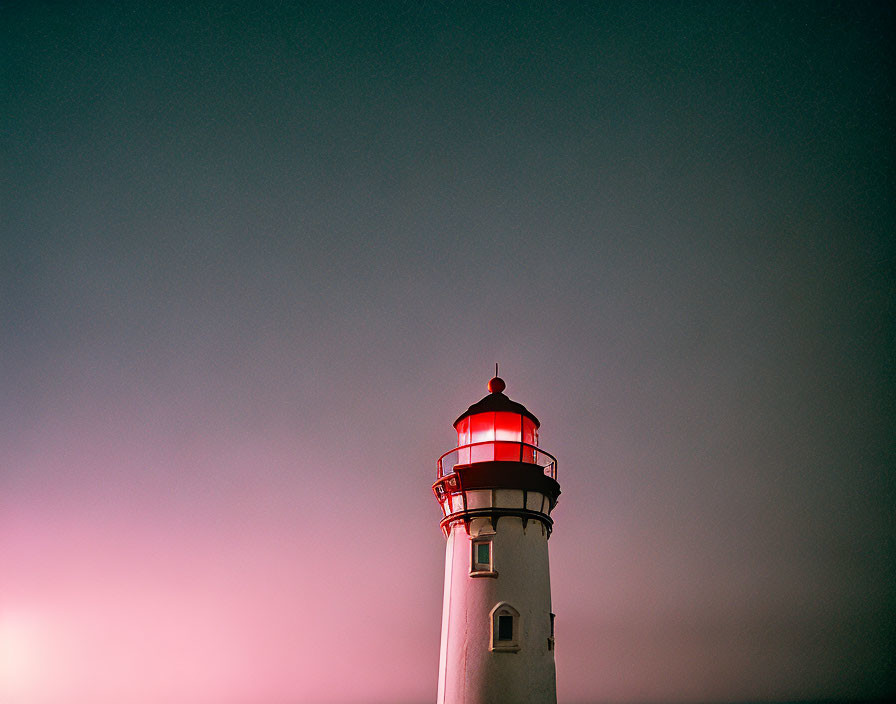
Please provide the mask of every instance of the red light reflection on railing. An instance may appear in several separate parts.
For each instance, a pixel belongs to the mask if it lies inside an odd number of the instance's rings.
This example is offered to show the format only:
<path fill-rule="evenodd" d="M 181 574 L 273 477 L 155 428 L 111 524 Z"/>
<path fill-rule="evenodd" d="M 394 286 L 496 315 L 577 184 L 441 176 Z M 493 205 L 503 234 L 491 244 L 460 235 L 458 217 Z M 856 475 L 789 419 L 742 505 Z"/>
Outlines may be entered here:
<path fill-rule="evenodd" d="M 511 461 L 537 465 L 541 467 L 545 475 L 555 480 L 557 476 L 557 460 L 553 456 L 534 445 L 528 443 L 497 440 L 484 441 L 469 443 L 450 450 L 442 455 L 437 461 L 438 477 L 442 477 L 453 472 L 454 466 L 471 464 L 479 462 L 498 461 Z"/>

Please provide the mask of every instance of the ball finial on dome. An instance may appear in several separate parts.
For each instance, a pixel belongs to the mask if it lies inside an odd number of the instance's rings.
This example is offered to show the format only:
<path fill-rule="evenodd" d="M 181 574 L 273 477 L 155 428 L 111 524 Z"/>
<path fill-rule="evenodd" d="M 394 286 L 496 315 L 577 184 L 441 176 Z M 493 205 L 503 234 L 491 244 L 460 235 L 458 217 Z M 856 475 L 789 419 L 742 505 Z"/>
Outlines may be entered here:
<path fill-rule="evenodd" d="M 506 387 L 504 380 L 497 376 L 494 376 L 488 383 L 488 388 L 489 392 L 494 393 L 499 393 L 503 391 Z"/>

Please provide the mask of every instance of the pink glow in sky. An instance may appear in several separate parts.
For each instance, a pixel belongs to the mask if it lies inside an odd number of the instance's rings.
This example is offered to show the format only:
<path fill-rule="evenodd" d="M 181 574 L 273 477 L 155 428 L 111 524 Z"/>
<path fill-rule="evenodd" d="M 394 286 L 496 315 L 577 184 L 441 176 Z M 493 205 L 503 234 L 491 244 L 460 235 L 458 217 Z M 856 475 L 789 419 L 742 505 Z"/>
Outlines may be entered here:
<path fill-rule="evenodd" d="M 432 491 L 437 458 L 457 442 L 452 420 L 483 396 L 497 360 L 509 394 L 541 419 L 540 445 L 557 457 L 562 491 L 550 544 L 559 704 L 714 702 L 896 696 L 896 551 L 894 547 L 894 264 L 893 4 L 583 3 L 147 3 L 115 2 L 0 5 L 0 684 L 0 704 L 417 704 L 435 699 L 445 544 Z"/>
<path fill-rule="evenodd" d="M 153 501 L 153 474 L 178 482 L 146 445 L 120 438 L 114 451 L 97 453 L 96 446 L 110 439 L 102 434 L 79 446 L 41 447 L 41 454 L 65 456 L 66 467 L 29 466 L 33 472 L 90 478 L 90 484 L 50 490 L 41 500 L 4 507 L 3 555 L 16 569 L 4 574 L 2 626 L 4 702 L 59 702 L 77 691 L 79 701 L 361 701 L 391 701 L 394 684 L 409 666 L 435 674 L 435 663 L 419 656 L 420 643 L 438 643 L 438 611 L 428 622 L 408 621 L 407 612 L 421 609 L 421 583 L 437 590 L 441 535 L 434 515 L 428 551 L 417 549 L 428 569 L 411 580 L 393 580 L 391 561 L 400 561 L 400 547 L 392 544 L 374 501 L 367 505 L 362 490 L 326 481 L 326 471 L 338 471 L 294 443 L 273 447 L 267 442 L 237 450 L 224 440 L 218 453 L 205 443 L 188 442 L 177 450 L 178 469 L 195 475 Z M 322 487 L 274 475 L 286 467 L 295 474 L 320 472 Z M 418 691 L 409 696 L 426 699 L 428 677 L 419 677 Z M 421 481 L 420 506 L 429 506 L 428 486 Z M 377 648 L 371 648 L 372 633 L 388 634 Z M 345 521 L 347 505 L 359 513 L 356 520 Z"/>

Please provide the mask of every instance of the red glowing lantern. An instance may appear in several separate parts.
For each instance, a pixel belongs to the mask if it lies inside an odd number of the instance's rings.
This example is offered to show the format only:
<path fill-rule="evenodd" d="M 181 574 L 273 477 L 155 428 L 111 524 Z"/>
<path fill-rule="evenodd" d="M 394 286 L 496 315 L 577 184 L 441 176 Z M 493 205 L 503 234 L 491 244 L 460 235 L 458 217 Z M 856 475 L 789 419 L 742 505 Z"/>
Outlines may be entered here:
<path fill-rule="evenodd" d="M 519 513 L 517 509 L 486 507 L 480 505 L 484 499 L 478 494 L 471 499 L 471 493 L 505 489 L 523 492 L 524 504 L 529 493 L 546 497 L 550 510 L 555 504 L 560 491 L 557 482 L 557 463 L 554 457 L 538 447 L 539 421 L 524 405 L 513 401 L 504 394 L 505 382 L 496 376 L 488 383 L 490 394 L 469 407 L 454 423 L 457 439 L 455 448 L 443 454 L 438 461 L 438 477 L 432 488 L 445 516 L 441 525 L 446 532 L 452 520 L 469 521 L 472 516 L 485 511 L 490 516 L 504 515 L 509 511 L 515 515 Z M 535 516 L 550 529 L 550 520 L 545 513 L 529 507 L 523 510 L 525 520 Z"/>
<path fill-rule="evenodd" d="M 490 461 L 512 461 L 534 463 L 534 452 L 538 442 L 538 420 L 523 406 L 512 401 L 499 391 L 495 391 L 472 407 L 455 421 L 454 427 L 457 432 L 458 464 L 467 464 Z M 503 381 L 499 387 L 504 388 Z"/>
<path fill-rule="evenodd" d="M 467 465 L 485 462 L 505 461 L 543 465 L 553 465 L 553 461 L 545 463 L 546 454 L 538 450 L 538 431 L 540 424 L 537 418 L 523 405 L 513 401 L 504 394 L 505 384 L 499 377 L 495 377 L 488 383 L 490 394 L 472 406 L 455 421 L 454 426 L 457 433 L 456 449 L 450 453 L 446 453 L 445 460 L 450 459 L 453 465 Z M 553 475 L 553 466 L 546 466 L 547 474 Z M 442 474 L 450 471 L 450 467 L 439 467 Z"/>

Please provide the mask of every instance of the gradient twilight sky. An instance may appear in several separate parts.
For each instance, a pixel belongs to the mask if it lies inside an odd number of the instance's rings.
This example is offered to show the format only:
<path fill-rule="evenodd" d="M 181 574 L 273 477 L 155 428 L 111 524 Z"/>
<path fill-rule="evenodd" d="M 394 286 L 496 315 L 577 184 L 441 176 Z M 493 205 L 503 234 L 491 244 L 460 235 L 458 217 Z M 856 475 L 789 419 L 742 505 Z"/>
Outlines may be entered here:
<path fill-rule="evenodd" d="M 338 3 L 123 3 L 7 2 L 0 9 L 0 633 L 0 700 L 7 704 L 428 702 L 435 699 L 444 555 L 438 507 L 430 491 L 437 457 L 453 445 L 452 420 L 481 396 L 498 360 L 510 395 L 542 419 L 541 444 L 560 459 L 561 497 L 551 549 L 560 702 L 679 702 L 881 696 L 896 694 L 894 306 L 895 300 L 894 3 Z"/>

